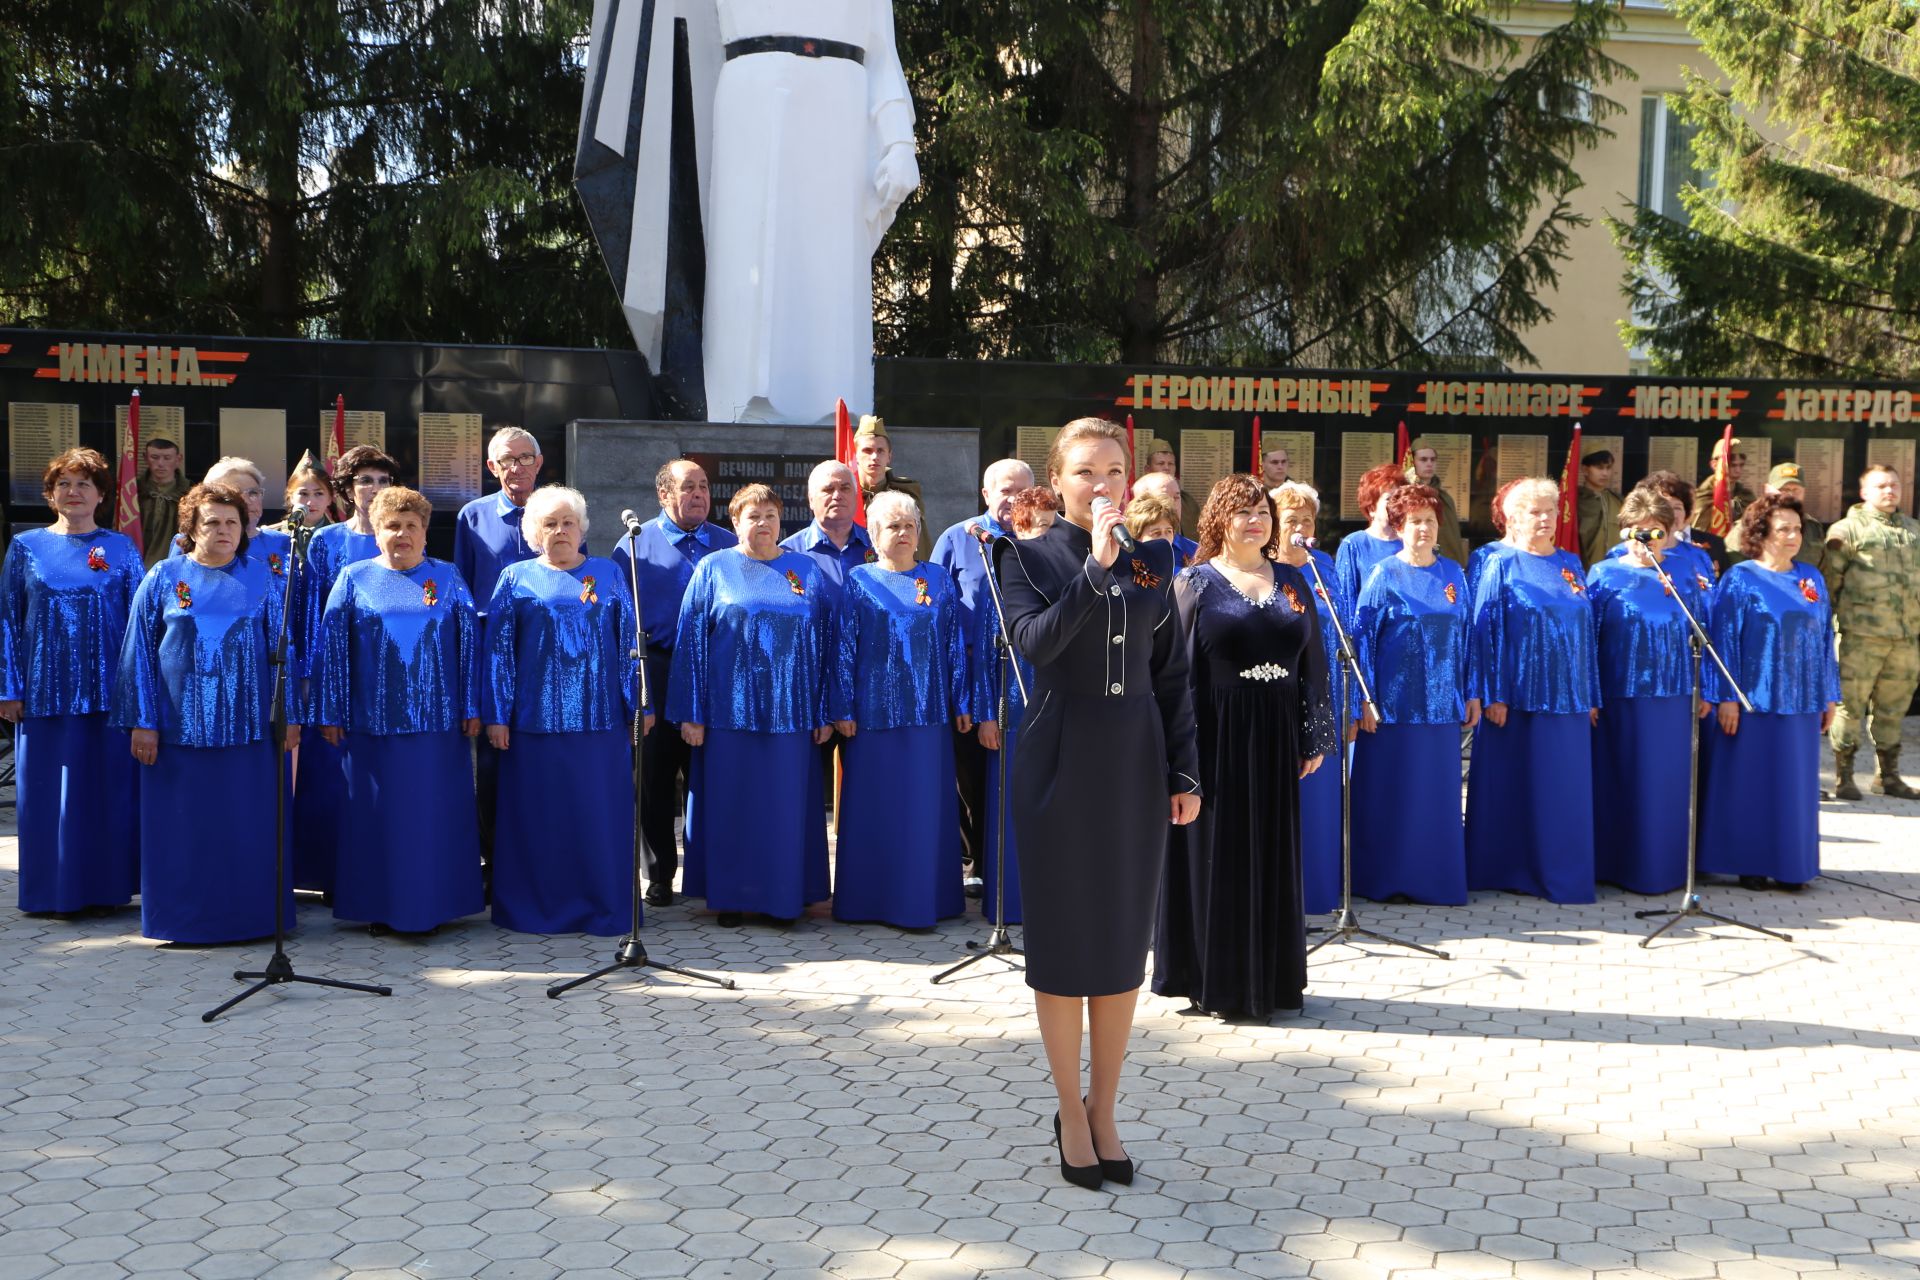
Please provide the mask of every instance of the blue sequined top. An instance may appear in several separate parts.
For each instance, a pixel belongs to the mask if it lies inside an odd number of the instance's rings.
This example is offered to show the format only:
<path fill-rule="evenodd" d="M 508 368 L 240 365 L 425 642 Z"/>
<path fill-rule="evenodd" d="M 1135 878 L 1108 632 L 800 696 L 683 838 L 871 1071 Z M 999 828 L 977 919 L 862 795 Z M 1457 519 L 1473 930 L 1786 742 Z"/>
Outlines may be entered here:
<path fill-rule="evenodd" d="M 627 727 L 637 692 L 638 668 L 633 653 L 635 618 L 626 582 L 609 558 L 589 555 L 571 569 L 559 570 L 532 559 L 503 567 L 486 611 L 485 642 L 480 673 L 480 716 L 486 725 L 503 724 L 518 732 L 554 733 L 601 731 Z"/>
<path fill-rule="evenodd" d="M 1468 558 L 1465 574 L 1470 600 L 1476 598 L 1480 578 L 1487 563 L 1496 556 L 1514 550 L 1512 545 L 1503 541 L 1497 541 L 1484 544 L 1473 549 Z"/>
<path fill-rule="evenodd" d="M 1361 669 L 1367 678 L 1382 724 L 1424 725 L 1462 723 L 1466 716 L 1470 606 L 1463 567 L 1447 557 L 1437 556 L 1433 564 L 1418 568 L 1394 556 L 1377 562 L 1359 596 L 1354 639 Z"/>
<path fill-rule="evenodd" d="M 1373 564 L 1398 552 L 1404 544 L 1397 538 L 1379 539 L 1363 528 L 1343 536 L 1335 552 L 1336 571 L 1344 599 L 1356 603 Z"/>
<path fill-rule="evenodd" d="M 953 576 L 958 592 L 962 633 L 970 653 L 975 652 L 981 626 L 991 621 L 991 598 L 984 587 L 989 565 L 981 552 L 988 551 L 972 533 L 975 528 L 995 538 L 1012 536 L 1011 531 L 998 524 L 988 512 L 949 527 L 935 542 L 930 560 Z"/>
<path fill-rule="evenodd" d="M 1488 558 L 1474 596 L 1468 694 L 1481 699 L 1483 706 L 1501 702 L 1513 710 L 1551 714 L 1585 713 L 1600 704 L 1594 619 L 1585 584 L 1585 571 L 1578 557 L 1561 549 L 1541 556 L 1516 547 L 1510 554 Z"/>
<path fill-rule="evenodd" d="M 813 558 L 787 549 L 770 561 L 755 560 L 739 549 L 707 556 L 696 568 L 682 605 L 670 682 L 668 720 L 728 730 L 777 733 L 809 732 L 836 717 L 828 715 L 825 666 L 834 648 L 834 613 L 838 596 Z"/>
<path fill-rule="evenodd" d="M 630 583 L 628 546 L 637 545 L 637 574 L 642 622 L 650 649 L 671 650 L 675 644 L 679 612 L 687 586 L 698 563 L 709 554 L 736 546 L 737 535 L 713 523 L 704 523 L 692 530 L 681 529 L 664 512 L 644 525 L 632 544 L 624 535 L 617 542 L 611 555 L 624 583 Z"/>
<path fill-rule="evenodd" d="M 1675 538 L 1669 540 L 1664 550 L 1664 565 L 1671 576 L 1686 575 L 1703 599 L 1710 599 L 1714 589 L 1717 573 L 1713 560 L 1706 550 L 1697 544 Z M 1620 559 L 1626 555 L 1625 541 L 1609 549 L 1604 563 Z"/>
<path fill-rule="evenodd" d="M 265 740 L 269 731 L 272 679 L 271 654 L 280 634 L 283 605 L 279 584 L 262 561 L 237 556 L 222 568 L 207 568 L 190 557 L 160 560 L 146 575 L 134 597 L 120 658 L 110 723 L 119 728 L 157 730 L 164 744 L 202 748 L 227 748 Z"/>
<path fill-rule="evenodd" d="M 401 573 L 373 560 L 348 565 L 338 576 L 325 609 L 320 630 L 317 706 L 313 722 L 363 734 L 390 735 L 450 731 L 479 716 L 478 676 L 480 636 L 475 604 L 455 566 L 449 562 L 425 557 L 417 567 Z"/>
<path fill-rule="evenodd" d="M 307 660 L 294 670 L 309 678 L 317 675 L 312 660 L 317 657 L 317 646 L 311 645 L 309 637 L 318 636 L 322 613 L 330 597 L 335 580 L 347 565 L 376 557 L 380 553 L 374 535 L 357 533 L 346 523 L 325 525 L 311 535 L 307 545 L 306 581 L 301 586 L 302 604 L 295 616 L 295 638 Z"/>
<path fill-rule="evenodd" d="M 1652 568 L 1639 568 L 1624 558 L 1603 559 L 1588 571 L 1587 582 L 1596 622 L 1601 691 L 1604 699 L 1691 696 L 1693 679 L 1690 628 L 1679 605 Z M 1704 627 L 1708 625 L 1710 599 L 1698 589 L 1690 565 L 1668 554 L 1662 564 L 1685 603 Z"/>
<path fill-rule="evenodd" d="M 1302 564 L 1297 571 L 1314 591 L 1316 610 L 1325 661 L 1330 703 L 1337 706 L 1342 685 L 1347 686 L 1350 715 L 1356 714 L 1359 703 L 1358 695 L 1340 659 L 1340 647 L 1334 619 L 1336 610 L 1340 624 L 1346 627 L 1351 637 L 1354 620 L 1353 602 L 1345 594 L 1334 558 L 1318 548 L 1307 548 L 1307 555 L 1320 572 L 1317 580 L 1312 567 Z"/>
<path fill-rule="evenodd" d="M 970 686 L 966 648 L 960 625 L 958 593 L 952 576 L 937 565 L 923 561 L 901 574 L 882 564 L 864 565 L 849 571 L 837 610 L 835 656 L 830 665 L 828 704 L 833 719 L 853 719 L 861 729 L 877 731 L 942 724 L 961 714 L 976 714 L 976 695 Z"/>
<path fill-rule="evenodd" d="M 103 528 L 84 535 L 61 534 L 47 528 L 24 531 L 13 539 L 0 572 L 0 700 L 20 700 L 28 717 L 96 714 L 108 711 L 130 606 L 144 572 L 141 554 L 127 536 Z"/>
<path fill-rule="evenodd" d="M 1713 602 L 1710 634 L 1725 663 L 1741 684 L 1757 713 L 1790 715 L 1820 713 L 1840 696 L 1831 607 L 1821 572 L 1799 561 L 1780 574 L 1752 560 L 1731 565 L 1720 581 Z M 1712 702 L 1737 701 L 1710 659 L 1703 670 L 1706 698 Z"/>

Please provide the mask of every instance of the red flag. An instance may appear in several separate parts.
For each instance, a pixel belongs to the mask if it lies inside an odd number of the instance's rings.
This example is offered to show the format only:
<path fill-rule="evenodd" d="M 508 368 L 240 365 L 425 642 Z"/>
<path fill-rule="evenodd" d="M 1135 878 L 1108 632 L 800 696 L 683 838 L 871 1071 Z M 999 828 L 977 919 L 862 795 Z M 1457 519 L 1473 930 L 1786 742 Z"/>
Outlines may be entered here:
<path fill-rule="evenodd" d="M 1121 504 L 1123 508 L 1131 502 L 1131 487 L 1136 467 L 1135 427 L 1132 414 L 1128 414 L 1126 419 L 1128 480 Z"/>
<path fill-rule="evenodd" d="M 854 523 L 865 527 L 866 520 L 864 498 L 855 464 L 855 445 L 850 413 L 842 397 L 836 401 L 835 420 L 835 458 L 854 472 Z"/>
<path fill-rule="evenodd" d="M 337 394 L 332 429 L 322 433 L 322 464 L 326 473 L 330 477 L 336 473 L 339 459 L 345 452 L 344 433 L 344 394 Z M 329 510 L 334 520 L 344 520 L 347 514 L 342 508 L 338 498 L 335 494 L 329 501 Z"/>
<path fill-rule="evenodd" d="M 1720 445 L 1715 455 L 1714 482 L 1708 530 L 1724 538 L 1731 530 L 1730 504 L 1732 489 L 1729 472 L 1733 435 L 1733 423 L 1727 422 Z"/>
<path fill-rule="evenodd" d="M 1260 417 L 1256 413 L 1252 420 L 1252 460 L 1251 473 L 1264 481 L 1263 459 L 1261 445 L 1261 426 Z"/>
<path fill-rule="evenodd" d="M 138 490 L 139 461 L 140 456 L 139 427 L 140 393 L 136 388 L 131 395 L 127 416 L 127 429 L 119 442 L 115 524 L 118 531 L 128 536 L 144 558 L 145 553 Z"/>
<path fill-rule="evenodd" d="M 1396 450 L 1401 471 L 1406 472 L 1411 470 L 1413 466 L 1412 452 L 1406 423 L 1402 419 L 1398 424 L 1396 435 Z"/>
<path fill-rule="evenodd" d="M 1576 422 L 1561 482 L 1558 509 L 1558 523 L 1555 540 L 1558 547 L 1579 557 L 1582 550 L 1579 537 L 1577 505 L 1580 479 L 1580 446 L 1582 431 L 1581 423 Z"/>

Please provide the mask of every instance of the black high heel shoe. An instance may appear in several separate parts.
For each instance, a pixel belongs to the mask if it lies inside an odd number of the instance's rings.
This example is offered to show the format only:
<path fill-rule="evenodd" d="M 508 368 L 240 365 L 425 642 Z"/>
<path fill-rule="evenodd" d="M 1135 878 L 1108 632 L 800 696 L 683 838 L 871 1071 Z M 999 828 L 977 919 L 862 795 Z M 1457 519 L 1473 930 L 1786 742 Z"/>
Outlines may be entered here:
<path fill-rule="evenodd" d="M 1098 1157 L 1096 1147 L 1096 1157 L 1099 1161 L 1099 1168 L 1104 1179 L 1129 1187 L 1133 1181 L 1135 1170 L 1130 1157 L 1117 1160 L 1109 1160 Z M 1083 1097 L 1083 1109 L 1087 1103 Z"/>
<path fill-rule="evenodd" d="M 1104 1162 L 1083 1166 L 1070 1165 L 1065 1159 L 1061 1135 L 1061 1120 L 1058 1112 L 1055 1113 L 1054 1128 L 1057 1150 L 1061 1152 L 1059 1162 L 1061 1175 L 1071 1184 L 1090 1190 L 1099 1190 L 1102 1186 Z"/>

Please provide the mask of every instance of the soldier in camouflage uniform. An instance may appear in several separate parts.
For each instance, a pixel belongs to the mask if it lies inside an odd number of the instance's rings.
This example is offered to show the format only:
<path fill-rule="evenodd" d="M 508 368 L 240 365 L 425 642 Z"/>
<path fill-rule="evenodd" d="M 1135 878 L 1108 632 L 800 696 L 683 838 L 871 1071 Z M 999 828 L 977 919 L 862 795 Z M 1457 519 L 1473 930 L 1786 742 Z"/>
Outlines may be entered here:
<path fill-rule="evenodd" d="M 1869 718 L 1879 767 L 1872 792 L 1903 798 L 1920 798 L 1898 772 L 1902 721 L 1920 677 L 1920 523 L 1900 512 L 1900 480 L 1890 468 L 1875 464 L 1860 477 L 1861 501 L 1828 530 L 1823 569 L 1840 634 L 1839 658 L 1842 699 L 1829 732 L 1837 774 L 1836 798 L 1856 800 L 1861 796 L 1853 780 L 1853 765 L 1863 722 Z"/>

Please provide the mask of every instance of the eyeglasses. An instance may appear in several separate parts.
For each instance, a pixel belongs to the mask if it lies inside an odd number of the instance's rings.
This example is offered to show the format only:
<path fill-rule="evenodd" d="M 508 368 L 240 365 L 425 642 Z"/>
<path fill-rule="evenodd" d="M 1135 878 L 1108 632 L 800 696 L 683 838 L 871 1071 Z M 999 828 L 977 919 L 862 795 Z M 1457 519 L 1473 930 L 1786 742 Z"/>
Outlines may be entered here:
<path fill-rule="evenodd" d="M 354 488 L 365 487 L 373 487 L 382 488 L 391 486 L 393 482 L 392 477 L 382 474 L 362 474 L 354 477 L 352 483 Z"/>
<path fill-rule="evenodd" d="M 525 469 L 537 466 L 541 459 L 541 455 L 534 453 L 523 453 L 515 455 L 501 456 L 494 459 L 495 465 L 503 469 Z"/>

